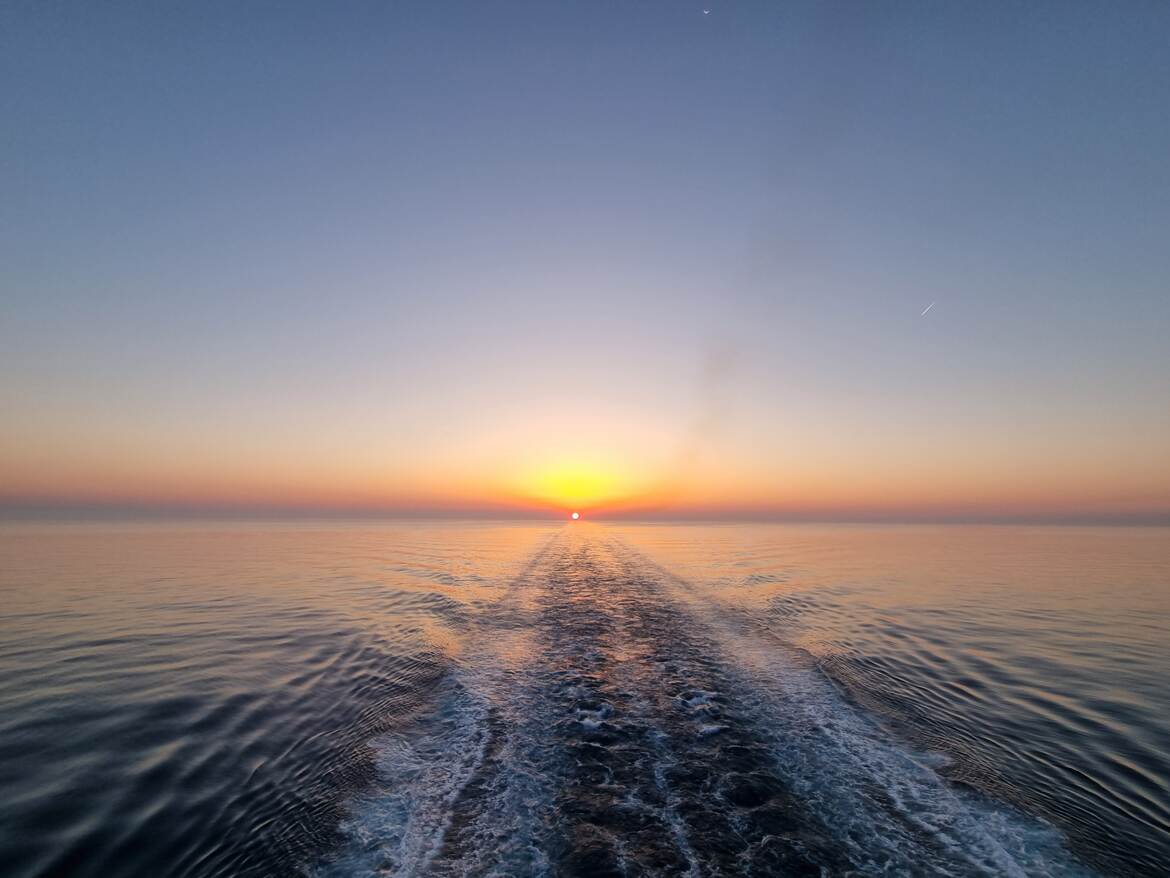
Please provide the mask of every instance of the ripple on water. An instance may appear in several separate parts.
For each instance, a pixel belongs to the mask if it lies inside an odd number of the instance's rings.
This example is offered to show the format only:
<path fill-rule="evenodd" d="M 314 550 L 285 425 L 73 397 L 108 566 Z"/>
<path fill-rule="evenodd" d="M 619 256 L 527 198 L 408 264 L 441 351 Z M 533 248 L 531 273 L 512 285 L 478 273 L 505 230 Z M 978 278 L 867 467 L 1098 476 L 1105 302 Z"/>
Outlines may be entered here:
<path fill-rule="evenodd" d="M 930 763 L 893 743 L 797 654 L 759 633 L 735 627 L 679 594 L 680 586 L 619 542 L 564 536 L 513 587 L 507 601 L 530 622 L 524 661 L 509 674 L 498 671 L 506 662 L 494 650 L 490 616 L 441 708 L 409 735 L 383 741 L 380 788 L 357 802 L 349 826 L 351 841 L 323 874 L 534 874 L 589 875 L 648 874 L 900 874 L 1011 875 L 1084 874 L 1050 826 L 946 784 Z"/>
<path fill-rule="evenodd" d="M 1090 583 L 1125 553 L 1067 564 L 1060 553 L 1101 549 L 1112 536 L 1041 552 L 1033 544 L 1056 537 L 1009 534 L 1017 549 L 988 553 L 952 534 L 926 574 L 907 565 L 936 551 L 909 530 L 495 527 L 464 525 L 367 527 L 229 526 L 0 532 L 0 595 L 10 611 L 0 621 L 0 855 L 12 875 L 404 875 L 805 874 L 1076 875 L 1081 868 L 1051 823 L 1068 833 L 1075 851 L 1111 874 L 1160 874 L 1170 858 L 1169 724 L 1165 693 L 1164 597 L 1129 563 L 1138 590 L 1105 599 L 1079 592 L 1055 601 L 1044 577 L 1075 568 Z M 1030 590 L 1012 591 L 1012 570 L 978 571 L 985 558 L 1030 567 Z M 930 583 L 958 575 L 969 577 L 948 591 Z"/>

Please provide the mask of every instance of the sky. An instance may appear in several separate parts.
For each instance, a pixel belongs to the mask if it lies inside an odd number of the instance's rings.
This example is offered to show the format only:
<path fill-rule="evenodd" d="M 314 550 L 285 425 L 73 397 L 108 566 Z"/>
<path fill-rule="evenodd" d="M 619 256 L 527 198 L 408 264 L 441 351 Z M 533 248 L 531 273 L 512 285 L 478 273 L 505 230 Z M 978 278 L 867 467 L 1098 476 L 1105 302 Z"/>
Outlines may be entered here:
<path fill-rule="evenodd" d="M 1170 521 L 1170 5 L 1159 3 L 442 2 L 422 3 L 3 3 L 0 16 L 0 507 L 9 512 L 93 509 L 278 511 L 618 517 Z"/>

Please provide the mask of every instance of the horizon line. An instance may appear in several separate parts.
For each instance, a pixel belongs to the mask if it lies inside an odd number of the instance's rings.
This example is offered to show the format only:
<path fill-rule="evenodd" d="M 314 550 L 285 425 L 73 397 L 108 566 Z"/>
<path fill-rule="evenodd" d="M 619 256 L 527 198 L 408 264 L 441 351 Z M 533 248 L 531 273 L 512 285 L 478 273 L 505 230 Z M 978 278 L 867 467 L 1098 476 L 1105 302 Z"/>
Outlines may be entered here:
<path fill-rule="evenodd" d="M 359 521 L 568 521 L 570 509 L 499 507 L 327 507 L 270 505 L 130 503 L 0 503 L 0 522 L 68 522 L 198 520 L 252 521 Z M 582 508 L 582 521 L 604 522 L 761 524 L 771 523 L 810 524 L 956 524 L 1086 526 L 1170 526 L 1170 511 L 1101 513 L 1075 512 L 1064 514 L 1029 512 L 999 513 L 956 510 L 948 512 L 858 509 L 796 510 L 740 509 L 653 509 L 601 511 Z"/>

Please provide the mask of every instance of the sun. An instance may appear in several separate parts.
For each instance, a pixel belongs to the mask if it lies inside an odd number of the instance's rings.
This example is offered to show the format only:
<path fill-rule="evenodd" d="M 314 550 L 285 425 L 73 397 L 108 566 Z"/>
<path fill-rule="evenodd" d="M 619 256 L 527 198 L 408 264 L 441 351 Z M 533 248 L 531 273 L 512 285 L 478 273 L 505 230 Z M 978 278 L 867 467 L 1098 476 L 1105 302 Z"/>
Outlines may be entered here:
<path fill-rule="evenodd" d="M 572 520 L 577 520 L 580 518 L 580 514 L 577 512 L 573 512 L 571 516 Z"/>

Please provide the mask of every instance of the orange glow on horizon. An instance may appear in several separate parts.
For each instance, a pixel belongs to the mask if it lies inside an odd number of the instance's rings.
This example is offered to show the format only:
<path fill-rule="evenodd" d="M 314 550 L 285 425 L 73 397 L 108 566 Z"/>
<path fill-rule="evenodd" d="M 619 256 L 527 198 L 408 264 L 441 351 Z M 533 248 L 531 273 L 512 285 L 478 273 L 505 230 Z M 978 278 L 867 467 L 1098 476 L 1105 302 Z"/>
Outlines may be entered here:
<path fill-rule="evenodd" d="M 1010 454 L 994 444 L 920 457 L 901 447 L 784 445 L 736 447 L 729 442 L 692 453 L 660 429 L 627 424 L 628 413 L 593 411 L 572 421 L 524 423 L 523 418 L 488 442 L 393 448 L 371 440 L 367 445 L 228 444 L 185 445 L 124 441 L 72 446 L 66 443 L 0 442 L 0 504 L 7 507 L 141 507 L 336 512 L 562 518 L 576 512 L 589 519 L 652 517 L 717 518 L 983 518 L 1154 517 L 1170 515 L 1170 470 L 1152 470 L 1147 457 L 1116 455 L 1092 467 L 1086 455 L 1020 448 Z"/>

